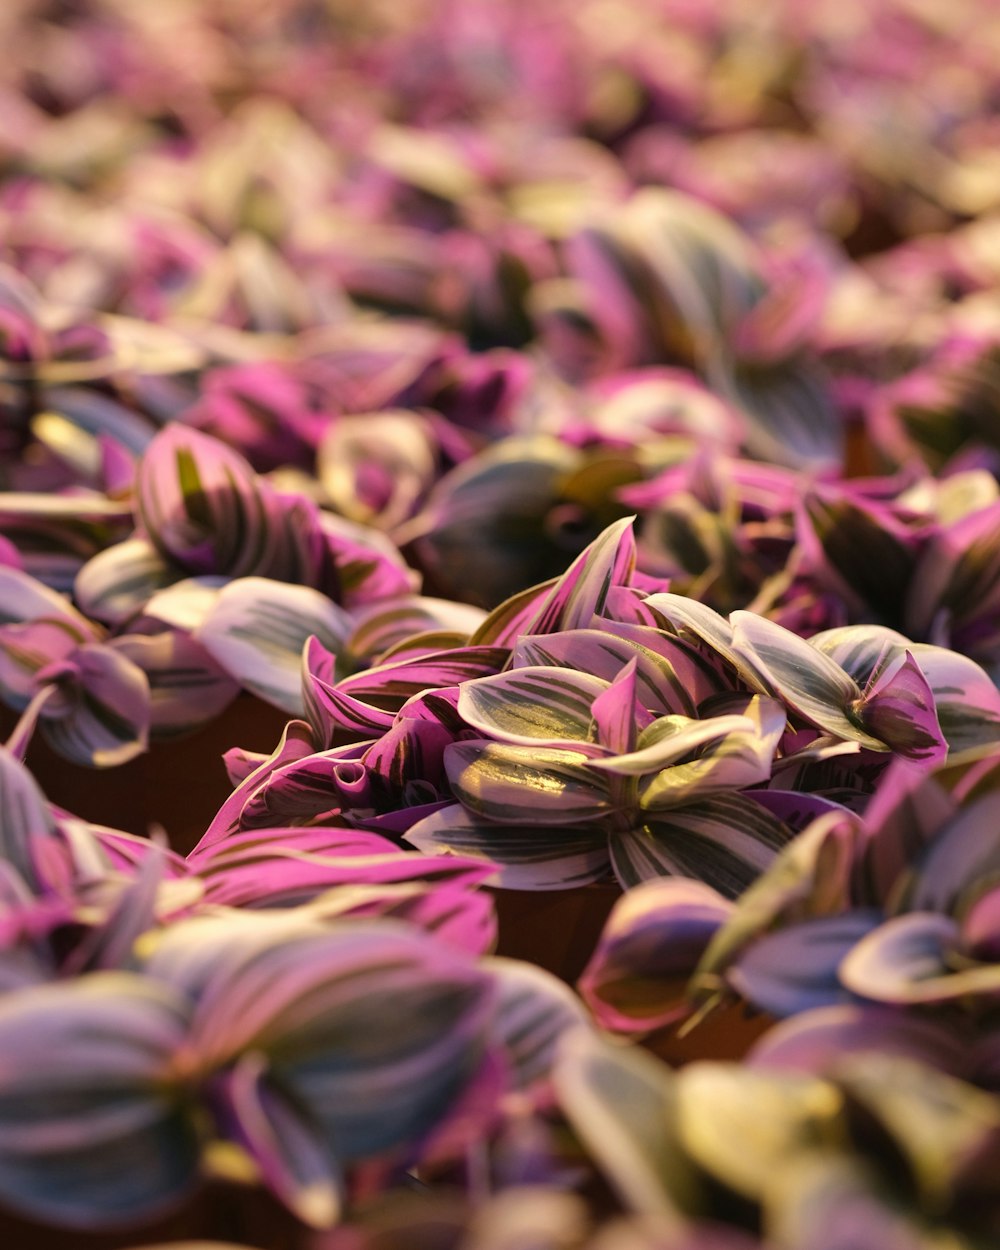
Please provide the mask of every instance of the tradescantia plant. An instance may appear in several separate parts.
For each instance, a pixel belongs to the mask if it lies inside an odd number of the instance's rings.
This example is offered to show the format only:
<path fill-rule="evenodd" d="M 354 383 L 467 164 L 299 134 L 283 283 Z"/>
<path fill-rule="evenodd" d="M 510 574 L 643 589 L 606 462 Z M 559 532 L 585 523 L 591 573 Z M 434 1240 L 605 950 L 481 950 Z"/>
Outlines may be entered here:
<path fill-rule="evenodd" d="M 918 1062 L 894 1055 L 835 1061 L 816 1074 L 699 1061 L 676 1073 L 647 1056 L 614 1048 L 580 1034 L 567 1039 L 556 1073 L 556 1087 L 566 1115 L 628 1209 L 656 1218 L 689 1219 L 708 1212 L 738 1226 L 759 1227 L 768 1242 L 800 1249 L 850 1244 L 891 1245 L 921 1250 L 948 1243 L 970 1249 L 987 1246 L 996 1226 L 995 1197 L 983 1188 L 997 1148 L 998 1099 Z"/>
<path fill-rule="evenodd" d="M 319 589 L 348 608 L 412 589 L 412 580 L 392 545 L 320 510 L 305 496 L 283 494 L 255 474 L 240 454 L 200 431 L 174 424 L 164 429 L 151 443 L 140 461 L 135 490 L 136 535 L 91 560 L 78 576 L 74 588 L 77 601 L 88 615 L 116 625 L 138 612 L 155 592 L 193 575 L 229 579 L 255 575 Z"/>

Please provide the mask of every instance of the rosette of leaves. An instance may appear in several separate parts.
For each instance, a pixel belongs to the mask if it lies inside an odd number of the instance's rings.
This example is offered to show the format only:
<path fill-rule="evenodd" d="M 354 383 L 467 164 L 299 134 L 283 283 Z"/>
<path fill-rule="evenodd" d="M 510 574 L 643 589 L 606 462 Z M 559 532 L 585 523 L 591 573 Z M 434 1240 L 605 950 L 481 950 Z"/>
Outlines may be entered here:
<path fill-rule="evenodd" d="M 484 1070 L 496 993 L 493 979 L 462 956 L 405 925 L 388 921 L 344 921 L 329 927 L 300 916 L 259 915 L 197 920 L 170 928 L 151 949 L 145 964 L 146 976 L 180 994 L 189 1002 L 188 1069 L 213 1117 L 215 1135 L 239 1148 L 248 1166 L 301 1220 L 322 1228 L 338 1217 L 344 1170 L 365 1161 L 410 1162 Z M 405 1030 L 390 1025 L 402 1012 L 409 1023 Z"/>
<path fill-rule="evenodd" d="M 729 894 L 737 894 L 771 859 L 789 832 L 768 813 L 737 797 L 738 791 L 769 779 L 774 751 L 786 725 L 783 709 L 775 700 L 748 697 L 741 712 L 699 719 L 672 713 L 654 715 L 639 696 L 638 659 L 632 658 L 611 681 L 587 674 L 587 657 L 579 656 L 580 668 L 526 666 L 460 686 L 457 713 L 476 736 L 445 747 L 444 766 L 457 803 L 423 819 L 410 830 L 406 839 L 424 850 L 480 854 L 499 868 L 501 884 L 519 888 L 565 888 L 600 879 L 611 868 L 625 887 L 652 876 L 678 873 L 712 882 Z M 580 642 L 599 648 L 599 638 Z"/>
<path fill-rule="evenodd" d="M 694 370 L 747 417 L 747 449 L 760 458 L 795 467 L 834 467 L 839 461 L 842 447 L 838 424 L 823 376 L 808 344 L 823 308 L 825 289 L 820 270 L 809 266 L 768 279 L 767 268 L 746 236 L 716 210 L 676 192 L 644 187 L 625 204 L 606 211 L 567 242 L 569 269 L 585 291 L 585 304 L 605 345 L 606 368 L 648 364 L 681 364 Z"/>
<path fill-rule="evenodd" d="M 188 577 L 215 577 L 230 580 L 256 575 L 316 589 L 348 608 L 412 589 L 410 574 L 390 542 L 320 511 L 306 496 L 284 496 L 256 474 L 241 456 L 210 436 L 174 423 L 154 438 L 140 463 L 135 492 L 136 535 L 91 559 L 75 580 L 75 599 L 90 617 L 119 625 L 140 611 L 154 593 Z"/>
<path fill-rule="evenodd" d="M 997 1152 L 1000 1103 L 995 1096 L 899 1055 L 870 1055 L 836 1061 L 820 1074 L 748 1068 L 730 1064 L 696 1062 L 676 1072 L 640 1052 L 613 1049 L 581 1033 L 567 1039 L 554 1077 L 561 1106 L 585 1146 L 628 1209 L 656 1218 L 690 1219 L 701 1215 L 738 1228 L 759 1229 L 768 1242 L 798 1250 L 829 1250 L 849 1244 L 927 1250 L 945 1243 L 974 1250 L 988 1246 L 997 1226 L 996 1195 L 988 1180 Z"/>
<path fill-rule="evenodd" d="M 90 767 L 109 767 L 126 762 L 147 749 L 151 715 L 151 695 L 147 675 L 107 638 L 104 631 L 83 617 L 60 595 L 16 569 L 0 567 L 0 585 L 4 592 L 4 624 L 0 624 L 0 696 L 6 704 L 22 714 L 8 746 L 23 755 L 36 726 L 54 749 L 67 760 Z"/>
<path fill-rule="evenodd" d="M 994 829 L 998 807 L 996 750 L 965 772 L 926 774 L 901 760 L 887 772 L 862 819 L 844 811 L 830 811 L 811 821 L 735 904 L 694 883 L 664 883 L 631 896 L 614 910 L 580 986 L 602 1024 L 622 1032 L 641 1032 L 686 1018 L 698 1007 L 736 997 L 775 1018 L 802 1017 L 788 1044 L 775 1041 L 776 1050 L 803 1066 L 828 1053 L 837 1036 L 853 1050 L 897 1048 L 961 1074 L 987 1080 L 992 1062 L 992 1018 L 1000 989 L 1000 913 L 996 883 L 1000 860 Z M 946 1012 L 966 1044 L 960 1062 L 925 1017 L 927 1007 Z M 795 795 L 773 793 L 772 809 L 783 813 L 799 801 Z"/>
<path fill-rule="evenodd" d="M 547 435 L 507 438 L 444 475 L 432 490 L 423 511 L 398 533 L 401 542 L 411 548 L 433 585 L 453 597 L 488 608 L 565 570 L 567 558 L 573 558 L 627 511 L 615 496 L 618 488 L 642 476 L 638 463 L 626 452 L 588 454 Z"/>

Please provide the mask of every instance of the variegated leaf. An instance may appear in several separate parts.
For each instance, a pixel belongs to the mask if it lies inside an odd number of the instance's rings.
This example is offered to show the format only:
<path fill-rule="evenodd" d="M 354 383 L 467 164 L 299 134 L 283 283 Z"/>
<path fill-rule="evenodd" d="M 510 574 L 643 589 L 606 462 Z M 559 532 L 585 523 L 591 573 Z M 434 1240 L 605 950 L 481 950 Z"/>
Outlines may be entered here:
<path fill-rule="evenodd" d="M 763 935 L 739 956 L 726 975 L 727 983 L 757 1008 L 779 1018 L 839 1003 L 846 1000 L 847 995 L 838 977 L 839 964 L 854 946 L 880 922 L 881 913 L 856 910 L 837 916 L 812 919 Z"/>
<path fill-rule="evenodd" d="M 774 753 L 785 727 L 785 712 L 779 701 L 755 696 L 748 705 L 745 718 L 750 724 L 745 728 L 735 728 L 713 743 L 695 760 L 666 767 L 642 787 L 640 801 L 643 811 L 657 812 L 717 793 L 745 788 L 768 780 L 771 775 Z M 710 725 L 715 721 L 727 721 L 728 717 L 716 717 L 700 723 Z"/>
<path fill-rule="evenodd" d="M 153 595 L 180 580 L 184 574 L 163 557 L 148 540 L 141 537 L 135 537 L 108 548 L 96 555 L 81 568 L 74 582 L 74 596 L 81 609 L 90 617 L 112 626 L 119 626 L 140 612 Z"/>
<path fill-rule="evenodd" d="M 351 617 L 319 591 L 259 577 L 242 577 L 222 588 L 196 633 L 196 638 L 223 668 L 246 689 L 294 716 L 301 716 L 305 711 L 301 685 L 302 650 L 310 637 L 316 637 L 325 648 L 335 653 L 344 643 L 351 626 Z"/>
<path fill-rule="evenodd" d="M 150 444 L 141 460 L 137 481 L 137 508 L 147 535 L 158 553 L 170 564 L 192 574 L 225 573 L 233 577 L 263 571 L 269 549 L 273 543 L 267 506 L 257 484 L 256 476 L 244 459 L 219 441 L 182 424 L 172 424 L 161 430 Z"/>
<path fill-rule="evenodd" d="M 524 1089 L 550 1076 L 561 1040 L 571 1031 L 587 1027 L 587 1018 L 579 999 L 565 983 L 543 969 L 523 961 L 504 958 L 493 958 L 485 962 L 485 968 L 494 977 L 498 993 L 498 1007 L 493 1034 L 509 1062 L 514 1088 Z"/>
<path fill-rule="evenodd" d="M 331 1151 L 312 1121 L 275 1082 L 268 1079 L 267 1063 L 259 1053 L 251 1052 L 241 1057 L 216 1083 L 212 1093 L 225 1140 L 238 1144 L 251 1157 L 264 1185 L 303 1223 L 314 1228 L 329 1228 L 340 1213 L 340 1180 Z"/>
<path fill-rule="evenodd" d="M 5 1057 L 0 1082 L 0 1196 L 8 1207 L 41 1221 L 89 1230 L 138 1224 L 180 1203 L 198 1181 L 199 1143 L 176 1086 L 172 1085 L 171 1066 L 186 1040 L 187 1012 L 183 1000 L 168 988 L 127 973 L 95 973 L 79 981 L 27 988 L 6 996 L 0 1004 L 0 1048 Z"/>
<path fill-rule="evenodd" d="M 72 657 L 72 672 L 67 674 L 69 705 L 54 717 L 43 713 L 42 731 L 53 748 L 68 761 L 91 767 L 113 767 L 133 758 L 148 748 L 151 708 L 150 688 L 146 676 L 131 660 L 109 647 L 83 646 Z"/>
<path fill-rule="evenodd" d="M 614 807 L 610 788 L 601 776 L 590 768 L 591 757 L 579 750 L 516 746 L 481 740 L 454 743 L 445 753 L 446 770 L 454 793 L 464 806 L 479 816 L 505 824 L 567 825 L 597 821 Z"/>
<path fill-rule="evenodd" d="M 528 823 L 521 825 L 494 823 L 470 813 L 462 805 L 452 805 L 423 818 L 406 831 L 405 840 L 427 855 L 455 855 L 477 858 L 494 870 L 497 882 L 505 888 L 528 890 L 544 890 L 577 887 L 600 879 L 607 874 L 609 863 L 607 834 L 599 824 L 578 823 L 571 828 Z"/>
<path fill-rule="evenodd" d="M 612 1048 L 584 1029 L 570 1034 L 563 1044 L 554 1074 L 555 1089 L 560 1107 L 588 1151 L 628 1207 L 678 1229 L 687 1224 L 680 1212 L 694 1207 L 698 1182 L 676 1136 L 676 1079 L 669 1068 L 638 1049 Z"/>
<path fill-rule="evenodd" d="M 468 725 L 479 733 L 509 744 L 528 746 L 541 742 L 550 747 L 595 742 L 597 737 L 592 706 L 596 699 L 609 689 L 608 683 L 576 670 L 541 666 L 519 669 L 463 683 L 460 688 L 457 710 Z"/>
<path fill-rule="evenodd" d="M 752 613 L 740 611 L 732 614 L 734 649 L 755 672 L 763 683 L 804 719 L 839 738 L 856 741 L 869 750 L 885 751 L 887 746 L 861 727 L 856 709 L 861 702 L 862 694 L 860 687 L 837 663 L 813 645 L 773 622 Z"/>
<path fill-rule="evenodd" d="M 625 1033 L 642 1033 L 674 1023 L 688 1014 L 690 1007 L 683 990 L 710 939 L 732 910 L 732 904 L 702 882 L 673 878 L 647 881 L 632 888 L 615 903 L 596 948 L 577 984 L 581 995 L 602 1027 Z"/>
<path fill-rule="evenodd" d="M 761 1202 L 783 1168 L 811 1148 L 833 1147 L 841 1141 L 845 1130 L 843 1097 L 833 1084 L 807 1074 L 766 1072 L 731 1064 L 702 1062 L 687 1065 L 677 1079 L 677 1122 L 681 1145 L 695 1164 L 728 1189 L 751 1201 Z"/>
<path fill-rule="evenodd" d="M 727 898 L 736 898 L 770 866 L 781 849 L 789 840 L 791 832 L 763 808 L 737 795 L 718 795 L 681 807 L 677 807 L 627 831 L 617 832 L 610 839 L 612 864 L 620 882 L 626 889 L 648 879 L 665 876 L 680 876 L 703 882 Z"/>

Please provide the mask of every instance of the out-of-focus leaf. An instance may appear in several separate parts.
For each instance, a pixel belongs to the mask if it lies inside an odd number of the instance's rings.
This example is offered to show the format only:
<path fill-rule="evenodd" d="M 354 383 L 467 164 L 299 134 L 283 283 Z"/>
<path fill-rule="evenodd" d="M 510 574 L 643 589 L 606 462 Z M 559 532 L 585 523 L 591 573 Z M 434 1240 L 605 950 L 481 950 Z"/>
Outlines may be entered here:
<path fill-rule="evenodd" d="M 669 1068 L 640 1051 L 613 1049 L 583 1029 L 567 1036 L 554 1072 L 555 1089 L 562 1110 L 596 1162 L 628 1206 L 638 1212 L 659 1217 L 679 1228 L 683 1223 L 682 1210 L 692 1206 L 697 1182 L 676 1135 L 677 1097 L 675 1079 Z"/>
<path fill-rule="evenodd" d="M 183 735 L 209 722 L 229 706 L 239 693 L 239 685 L 216 662 L 200 643 L 184 632 L 170 629 L 158 634 L 123 634 L 113 639 L 108 646 L 126 657 L 146 675 L 150 691 L 150 729 L 152 737 L 160 739 Z"/>
<path fill-rule="evenodd" d="M 525 1088 L 550 1075 L 560 1041 L 569 1031 L 586 1026 L 586 1015 L 578 998 L 564 983 L 542 969 L 524 961 L 493 957 L 484 966 L 495 978 L 498 994 L 498 1007 L 493 1037 L 502 1046 L 510 1066 L 516 1087 Z"/>
<path fill-rule="evenodd" d="M 134 537 L 101 551 L 81 568 L 74 582 L 74 595 L 81 608 L 91 617 L 112 626 L 120 625 L 139 612 L 154 594 L 178 581 L 183 574 L 163 558 L 145 538 Z"/>
<path fill-rule="evenodd" d="M 982 995 L 991 999 L 1000 994 L 1000 965 L 992 963 L 955 967 L 953 960 L 958 951 L 960 938 L 959 925 L 949 917 L 927 912 L 915 912 L 889 919 L 858 942 L 842 961 L 839 974 L 842 985 L 860 997 L 888 1004 L 933 1004 L 950 1002 Z"/>
<path fill-rule="evenodd" d="M 23 989 L 0 1002 L 0 1047 L 6 1058 L 0 1081 L 0 1193 L 8 1206 L 35 1218 L 77 1228 L 112 1227 L 140 1223 L 179 1203 L 197 1182 L 199 1149 L 193 1124 L 188 1120 L 171 1077 L 171 1063 L 185 1041 L 187 1011 L 182 999 L 167 988 L 127 973 L 95 973 L 80 981 Z"/>
<path fill-rule="evenodd" d="M 266 1187 L 302 1222 L 313 1228 L 328 1228 L 335 1222 L 340 1211 L 340 1184 L 332 1154 L 317 1129 L 300 1107 L 296 1106 L 277 1085 L 268 1079 L 267 1063 L 260 1054 L 251 1052 L 244 1056 L 217 1082 L 214 1094 L 221 1104 L 227 1139 L 236 1141 L 252 1158 Z"/>
<path fill-rule="evenodd" d="M 822 1074 L 832 1069 L 837 1062 L 856 1053 L 874 1052 L 881 1055 L 899 1055 L 957 1076 L 964 1076 L 971 1066 L 966 1040 L 950 1024 L 867 1004 L 850 1003 L 811 1010 L 778 1022 L 756 1044 L 745 1061 L 751 1066 L 782 1070 L 791 1069 Z"/>
<path fill-rule="evenodd" d="M 709 941 L 733 908 L 720 894 L 701 882 L 672 878 L 648 881 L 633 887 L 615 903 L 595 950 L 578 982 L 579 992 L 602 1027 L 627 1033 L 642 1032 L 668 1025 L 688 1014 L 683 988 Z"/>
<path fill-rule="evenodd" d="M 854 910 L 841 916 L 815 918 L 762 936 L 738 957 L 726 975 L 727 982 L 741 995 L 759 1009 L 779 1018 L 839 1003 L 847 997 L 838 977 L 839 965 L 846 954 L 879 923 L 880 913 Z"/>
<path fill-rule="evenodd" d="M 240 577 L 222 588 L 196 633 L 196 638 L 241 686 L 293 716 L 304 715 L 301 675 L 303 647 L 313 635 L 331 652 L 340 649 L 349 633 L 352 621 L 346 612 L 316 590 L 259 577 Z"/>
<path fill-rule="evenodd" d="M 696 1062 L 684 1068 L 677 1078 L 677 1126 L 681 1144 L 693 1161 L 719 1182 L 743 1197 L 759 1203 L 785 1166 L 807 1150 L 837 1146 L 844 1132 L 843 1099 L 834 1085 L 813 1076 L 797 1073 L 772 1073 L 731 1064 Z"/>

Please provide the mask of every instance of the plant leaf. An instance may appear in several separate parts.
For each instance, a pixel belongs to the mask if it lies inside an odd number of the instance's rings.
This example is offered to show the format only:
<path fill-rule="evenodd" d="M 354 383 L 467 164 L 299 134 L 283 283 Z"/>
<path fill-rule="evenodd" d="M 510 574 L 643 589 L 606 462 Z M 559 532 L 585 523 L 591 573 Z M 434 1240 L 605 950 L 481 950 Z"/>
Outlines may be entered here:
<path fill-rule="evenodd" d="M 506 888 L 529 890 L 573 888 L 595 881 L 606 875 L 608 868 L 607 834 L 600 825 L 583 823 L 568 828 L 526 823 L 522 826 L 494 823 L 470 813 L 460 805 L 452 805 L 423 818 L 410 827 L 404 839 L 427 855 L 472 856 L 495 868 L 497 883 Z"/>
<path fill-rule="evenodd" d="M 788 841 L 791 832 L 764 809 L 737 795 L 719 795 L 658 814 L 644 825 L 612 836 L 610 843 L 612 864 L 620 882 L 626 890 L 639 882 L 660 876 L 680 876 L 703 882 L 727 898 L 736 898 L 772 864 L 777 854 Z"/>

